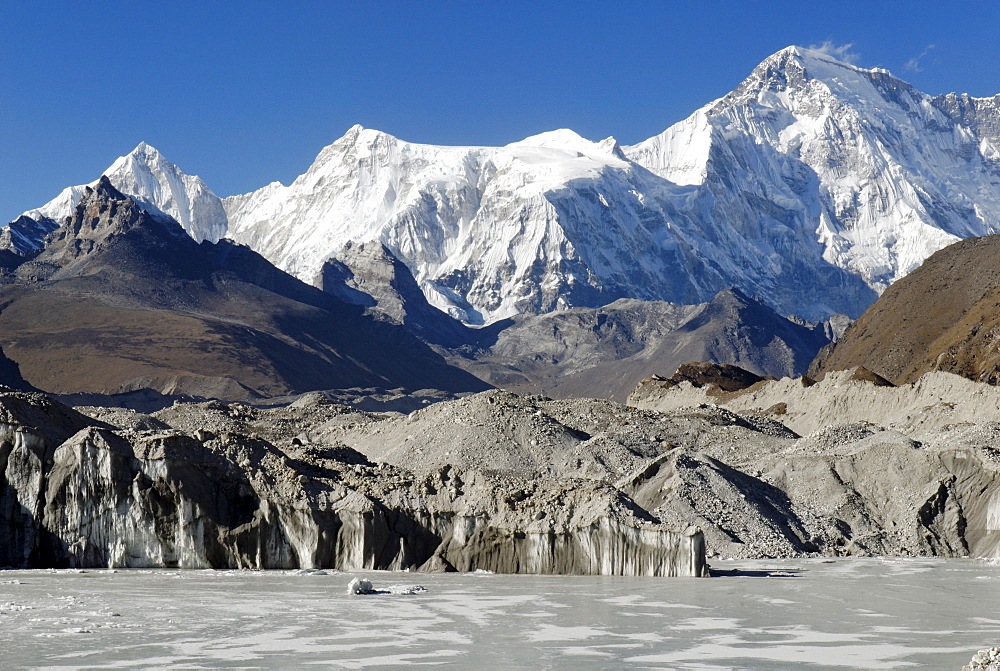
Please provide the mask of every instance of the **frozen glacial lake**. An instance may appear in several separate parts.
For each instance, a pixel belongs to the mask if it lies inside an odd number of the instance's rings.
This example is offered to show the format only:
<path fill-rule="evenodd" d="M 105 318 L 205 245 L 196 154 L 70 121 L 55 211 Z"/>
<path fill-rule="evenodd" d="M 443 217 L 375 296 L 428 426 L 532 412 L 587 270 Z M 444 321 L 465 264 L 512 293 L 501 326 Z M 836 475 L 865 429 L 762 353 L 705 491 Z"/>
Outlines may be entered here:
<path fill-rule="evenodd" d="M 340 573 L 145 570 L 91 571 L 0 571 L 0 667 L 117 668 L 296 667 L 310 665 L 352 668 L 447 665 L 463 668 L 675 668 L 684 669 L 921 668 L 960 669 L 978 649 L 1000 644 L 1000 565 L 966 560 L 902 559 L 713 561 L 713 570 L 733 573 L 709 579 L 534 576 L 480 574 Z M 353 576 L 367 577 L 377 589 L 417 582 L 428 589 L 420 594 L 347 595 L 347 586 Z"/>

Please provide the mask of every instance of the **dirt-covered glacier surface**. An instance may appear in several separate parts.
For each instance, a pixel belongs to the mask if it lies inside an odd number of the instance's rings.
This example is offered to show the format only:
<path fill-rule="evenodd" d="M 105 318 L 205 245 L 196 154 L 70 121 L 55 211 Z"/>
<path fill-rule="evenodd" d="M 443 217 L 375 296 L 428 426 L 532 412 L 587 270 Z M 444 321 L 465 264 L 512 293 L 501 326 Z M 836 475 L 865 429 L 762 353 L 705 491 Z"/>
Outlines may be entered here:
<path fill-rule="evenodd" d="M 503 575 L 486 573 L 440 574 L 312 571 L 122 570 L 0 571 L 0 641 L 5 667 L 86 668 L 287 668 L 318 664 L 350 669 L 424 664 L 479 668 L 707 668 L 836 669 L 961 668 L 978 650 L 1000 641 L 1000 564 L 973 560 L 922 558 L 900 559 L 813 559 L 718 561 L 714 580 L 624 577 Z M 350 596 L 346 589 L 354 577 L 369 579 L 379 594 Z M 417 582 L 425 591 L 395 590 L 386 588 Z"/>
<path fill-rule="evenodd" d="M 181 403 L 149 415 L 113 408 L 70 408 L 40 394 L 0 393 L 0 565 L 21 568 L 318 568 L 668 576 L 707 575 L 707 559 L 824 556 L 892 556 L 997 557 L 1000 552 L 1000 403 L 994 388 L 946 376 L 906 388 L 882 387 L 844 373 L 807 386 L 796 380 L 769 381 L 732 394 L 649 381 L 634 392 L 631 406 L 594 399 L 555 400 L 494 390 L 404 413 L 366 413 L 313 393 L 282 406 L 259 408 L 237 403 Z"/>
<path fill-rule="evenodd" d="M 648 460 L 648 455 L 607 439 L 591 447 L 581 432 L 549 415 L 533 401 L 497 392 L 404 415 L 365 413 L 315 395 L 270 410 L 217 402 L 175 405 L 150 416 L 108 407 L 72 409 L 42 394 L 0 393 L 0 567 L 90 567 L 411 569 L 429 571 L 493 570 L 497 572 L 669 576 L 707 576 L 702 532 L 688 525 L 667 525 L 637 505 L 613 481 Z M 421 440 L 400 434 L 410 422 Z"/>

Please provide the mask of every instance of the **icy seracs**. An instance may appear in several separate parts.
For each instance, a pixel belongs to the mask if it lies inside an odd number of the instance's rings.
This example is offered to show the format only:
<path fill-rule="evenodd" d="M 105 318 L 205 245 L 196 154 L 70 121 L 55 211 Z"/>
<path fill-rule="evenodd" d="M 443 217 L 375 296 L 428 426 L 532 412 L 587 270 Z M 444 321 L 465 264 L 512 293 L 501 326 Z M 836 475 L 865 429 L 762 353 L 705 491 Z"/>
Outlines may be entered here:
<path fill-rule="evenodd" d="M 538 484 L 538 505 L 547 505 L 558 495 L 566 503 L 550 511 L 545 521 L 505 505 L 503 491 L 517 486 L 476 473 L 447 467 L 432 474 L 414 474 L 353 457 L 349 461 L 299 460 L 264 440 L 203 430 L 191 435 L 177 430 L 128 431 L 92 420 L 41 394 L 0 393 L 0 566 L 55 567 L 293 568 L 467 570 L 478 568 L 499 572 L 708 576 L 703 539 L 699 530 L 676 531 L 638 516 L 623 496 L 606 485 L 554 479 Z M 535 499 L 518 490 L 518 503 Z"/>

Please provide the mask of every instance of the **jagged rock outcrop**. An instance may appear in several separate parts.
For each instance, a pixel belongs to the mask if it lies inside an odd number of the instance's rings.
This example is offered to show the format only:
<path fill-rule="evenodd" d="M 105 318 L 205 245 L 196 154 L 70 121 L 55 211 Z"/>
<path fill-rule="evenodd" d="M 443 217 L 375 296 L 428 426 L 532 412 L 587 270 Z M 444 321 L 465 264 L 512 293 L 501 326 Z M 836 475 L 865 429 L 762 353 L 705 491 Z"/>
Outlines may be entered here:
<path fill-rule="evenodd" d="M 82 415 L 42 395 L 6 393 L 0 401 L 0 565 L 23 567 L 57 566 L 405 569 L 632 575 L 708 575 L 700 531 L 674 531 L 654 522 L 612 486 L 598 482 L 514 480 L 450 466 L 429 471 L 415 471 L 374 463 L 346 446 L 320 445 L 291 436 L 296 427 L 342 421 L 375 421 L 379 418 L 320 400 L 267 412 L 217 403 L 172 407 L 151 418 L 120 410 L 90 409 L 90 414 L 111 420 L 115 426 Z"/>
<path fill-rule="evenodd" d="M 691 362 L 678 367 L 677 371 L 664 381 L 676 385 L 684 382 L 688 382 L 695 387 L 713 386 L 725 392 L 731 392 L 745 389 L 765 379 L 745 369 L 733 365 L 698 362 Z"/>

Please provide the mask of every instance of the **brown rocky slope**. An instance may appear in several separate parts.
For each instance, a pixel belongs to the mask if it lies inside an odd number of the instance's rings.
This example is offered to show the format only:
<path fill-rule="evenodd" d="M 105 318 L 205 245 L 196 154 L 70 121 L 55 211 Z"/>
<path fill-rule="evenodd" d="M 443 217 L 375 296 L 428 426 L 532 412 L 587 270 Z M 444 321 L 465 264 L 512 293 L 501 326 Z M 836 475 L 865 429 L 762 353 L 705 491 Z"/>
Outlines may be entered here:
<path fill-rule="evenodd" d="M 863 366 L 896 384 L 913 383 L 927 371 L 938 370 L 954 373 L 973 380 L 997 384 L 1000 380 L 1000 273 L 1000 236 L 994 235 L 960 241 L 932 255 L 916 270 L 894 284 L 848 329 L 837 343 L 821 352 L 807 374 L 814 378 L 827 372 Z"/>

